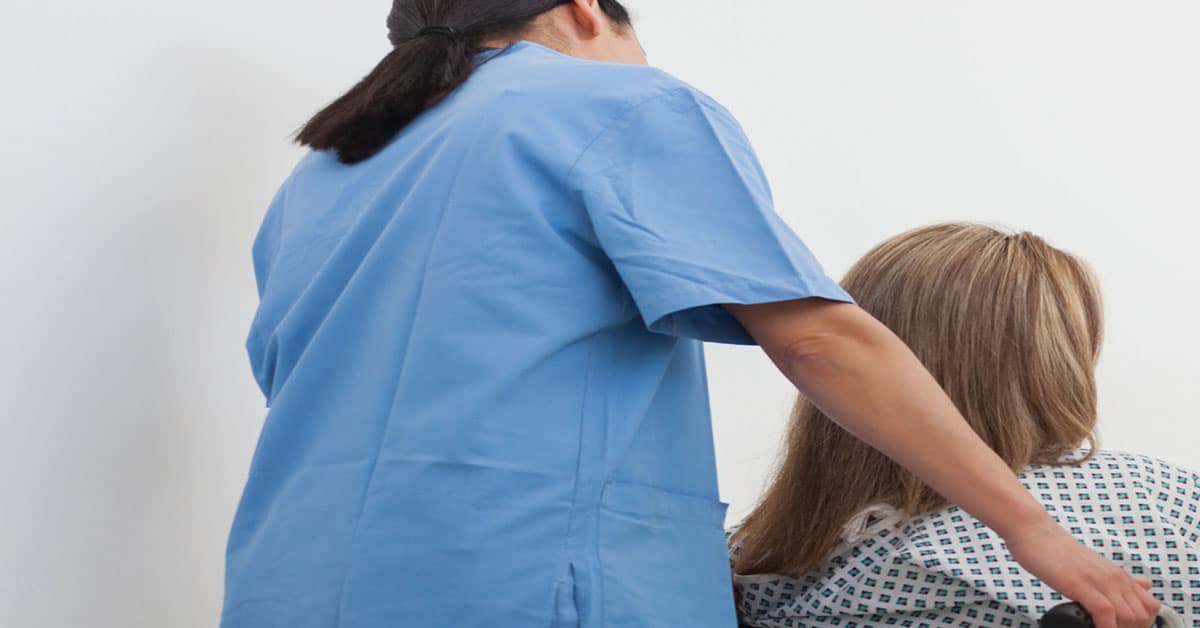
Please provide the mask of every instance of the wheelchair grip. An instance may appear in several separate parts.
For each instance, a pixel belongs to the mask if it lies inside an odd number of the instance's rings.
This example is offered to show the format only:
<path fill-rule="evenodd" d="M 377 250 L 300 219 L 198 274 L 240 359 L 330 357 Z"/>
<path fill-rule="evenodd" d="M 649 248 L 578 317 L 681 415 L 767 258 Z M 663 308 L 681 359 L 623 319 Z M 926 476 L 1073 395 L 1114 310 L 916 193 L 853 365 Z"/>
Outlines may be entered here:
<path fill-rule="evenodd" d="M 1094 624 L 1091 618 L 1081 605 L 1074 603 L 1064 603 L 1049 610 L 1041 619 L 1038 625 L 1042 628 L 1093 628 Z M 1187 628 L 1181 619 L 1175 612 L 1164 606 L 1155 623 L 1156 628 Z"/>
<path fill-rule="evenodd" d="M 1078 603 L 1064 603 L 1050 609 L 1041 619 L 1038 625 L 1042 628 L 1092 628 L 1094 625 L 1089 614 Z"/>

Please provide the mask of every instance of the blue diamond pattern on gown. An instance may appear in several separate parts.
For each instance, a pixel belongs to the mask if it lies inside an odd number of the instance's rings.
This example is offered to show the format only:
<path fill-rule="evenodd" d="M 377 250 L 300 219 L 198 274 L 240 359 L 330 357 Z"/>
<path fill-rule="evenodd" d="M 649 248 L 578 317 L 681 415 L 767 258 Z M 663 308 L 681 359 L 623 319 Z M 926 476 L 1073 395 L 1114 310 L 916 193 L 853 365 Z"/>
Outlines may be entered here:
<path fill-rule="evenodd" d="M 735 576 L 742 626 L 750 628 L 874 628 L 884 626 L 912 628 L 956 627 L 960 628 L 997 627 L 1034 628 L 1041 614 L 1063 601 L 1061 596 L 1019 567 L 999 536 L 956 506 L 906 521 L 887 506 L 879 506 L 857 517 L 847 529 L 847 541 L 821 572 L 795 577 L 776 575 Z M 1059 467 L 1033 466 L 1019 476 L 1024 484 L 1071 534 L 1134 574 L 1152 580 L 1156 597 L 1180 613 L 1190 627 L 1200 628 L 1200 474 L 1145 456 L 1103 450 L 1090 460 Z M 1087 452 L 1077 452 L 1071 460 L 1081 460 Z"/>

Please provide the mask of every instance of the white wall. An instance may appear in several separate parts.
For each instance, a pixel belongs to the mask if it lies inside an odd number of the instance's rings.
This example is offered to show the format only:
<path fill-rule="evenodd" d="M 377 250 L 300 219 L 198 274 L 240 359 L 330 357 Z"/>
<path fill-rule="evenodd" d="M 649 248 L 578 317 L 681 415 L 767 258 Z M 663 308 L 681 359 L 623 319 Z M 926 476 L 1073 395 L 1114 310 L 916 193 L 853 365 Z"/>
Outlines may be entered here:
<path fill-rule="evenodd" d="M 176 3 L 135 0 L 38 2 L 15 0 L 0 23 L 0 126 L 5 147 L 0 159 L 0 401 L 0 627 L 186 628 L 216 625 L 224 539 L 263 413 L 240 346 L 255 303 L 248 248 L 262 210 L 300 152 L 286 140 L 308 115 L 368 70 L 387 50 L 383 20 L 389 3 L 244 0 Z M 1192 403 L 1199 350 L 1196 229 L 1200 226 L 1200 81 L 1200 5 L 1191 0 L 970 2 L 631 0 L 653 61 L 719 97 L 742 119 L 773 179 L 781 211 L 837 275 L 874 242 L 906 228 L 944 219 L 982 220 L 1033 229 L 1094 262 L 1108 291 L 1110 334 L 1102 375 L 1105 443 L 1200 467 L 1200 433 Z M 736 516 L 746 512 L 763 480 L 792 396 L 786 384 L 754 350 L 715 348 L 710 355 L 723 490 Z"/>

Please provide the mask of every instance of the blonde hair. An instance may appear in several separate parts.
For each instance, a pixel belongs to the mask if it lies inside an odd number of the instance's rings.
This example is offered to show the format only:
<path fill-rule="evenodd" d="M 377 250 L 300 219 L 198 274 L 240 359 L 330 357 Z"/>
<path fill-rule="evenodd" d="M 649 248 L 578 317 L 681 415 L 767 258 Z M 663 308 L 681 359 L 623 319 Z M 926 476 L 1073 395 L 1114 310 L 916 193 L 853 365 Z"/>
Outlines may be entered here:
<path fill-rule="evenodd" d="M 1030 233 L 1011 234 L 974 224 L 941 224 L 904 233 L 877 246 L 854 266 L 842 283 L 863 307 L 905 341 L 940 383 L 974 430 L 1016 471 L 1035 463 L 1058 464 L 1085 441 L 1094 449 L 1097 418 L 1094 371 L 1102 340 L 1102 305 L 1098 286 L 1087 264 Z M 801 575 L 820 569 L 842 545 L 845 525 L 866 508 L 885 504 L 910 517 L 942 509 L 949 503 L 909 472 L 843 430 L 802 397 L 796 403 L 776 474 L 762 501 L 734 535 L 736 572 Z"/>

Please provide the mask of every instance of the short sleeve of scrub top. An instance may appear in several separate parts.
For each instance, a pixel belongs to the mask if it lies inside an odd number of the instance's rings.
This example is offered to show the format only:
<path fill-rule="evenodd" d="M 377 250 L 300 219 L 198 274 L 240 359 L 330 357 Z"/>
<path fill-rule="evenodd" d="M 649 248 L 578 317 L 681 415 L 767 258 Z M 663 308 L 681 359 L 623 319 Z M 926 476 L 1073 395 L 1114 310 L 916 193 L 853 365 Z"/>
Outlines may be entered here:
<path fill-rule="evenodd" d="M 600 245 L 613 262 L 650 331 L 713 342 L 754 344 L 746 332 L 719 304 L 753 304 L 816 297 L 849 302 L 853 299 L 827 275 L 808 248 L 775 212 L 769 185 L 752 147 L 736 120 L 720 105 L 695 90 L 677 89 L 646 99 L 597 138 L 576 165 L 571 179 L 581 192 Z"/>

